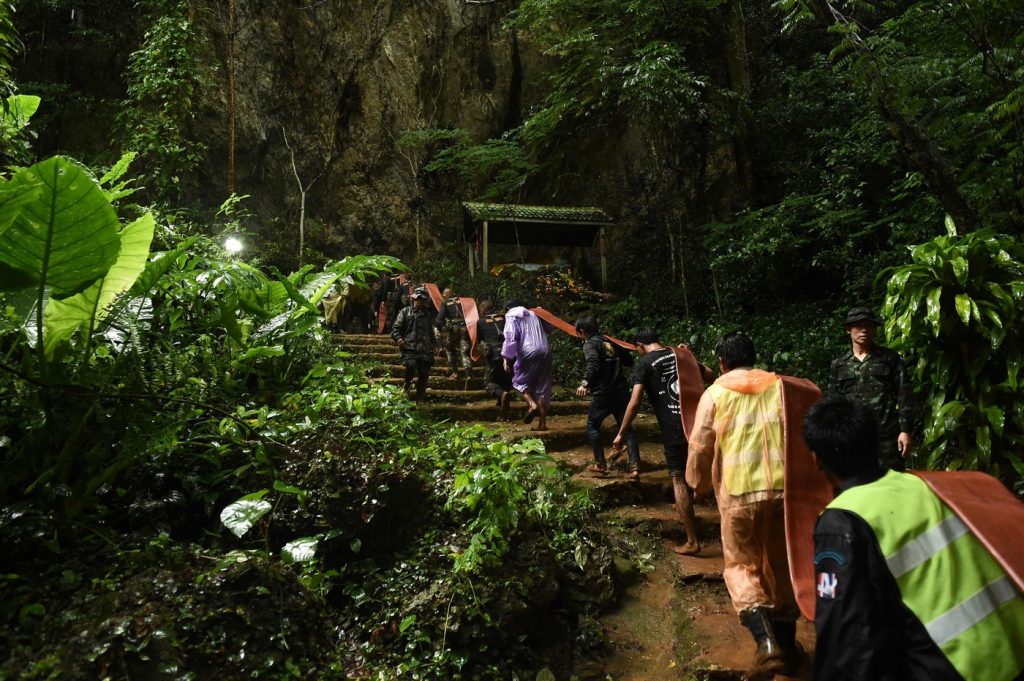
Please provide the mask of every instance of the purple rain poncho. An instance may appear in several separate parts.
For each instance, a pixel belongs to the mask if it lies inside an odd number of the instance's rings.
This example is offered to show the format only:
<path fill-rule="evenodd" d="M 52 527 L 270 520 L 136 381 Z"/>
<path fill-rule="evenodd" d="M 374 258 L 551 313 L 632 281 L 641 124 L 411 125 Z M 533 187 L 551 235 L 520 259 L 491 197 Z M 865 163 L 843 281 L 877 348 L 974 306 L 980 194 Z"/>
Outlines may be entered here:
<path fill-rule="evenodd" d="M 536 399 L 546 405 L 550 404 L 552 393 L 552 367 L 551 354 L 547 336 L 543 323 L 535 314 L 520 306 L 509 309 L 505 316 L 504 341 L 501 354 L 506 359 L 513 362 L 513 386 L 518 392 L 530 391 Z"/>

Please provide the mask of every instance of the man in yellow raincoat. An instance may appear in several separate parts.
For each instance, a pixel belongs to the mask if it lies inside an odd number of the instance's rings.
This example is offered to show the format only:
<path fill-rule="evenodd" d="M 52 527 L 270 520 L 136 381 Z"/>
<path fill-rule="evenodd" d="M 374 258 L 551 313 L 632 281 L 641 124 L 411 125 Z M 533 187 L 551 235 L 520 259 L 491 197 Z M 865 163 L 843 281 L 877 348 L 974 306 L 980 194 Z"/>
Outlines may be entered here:
<path fill-rule="evenodd" d="M 756 355 L 753 341 L 740 331 L 722 335 L 715 350 L 722 375 L 706 390 L 699 401 L 690 440 L 685 480 L 700 495 L 713 487 L 720 511 L 724 567 L 723 577 L 734 606 L 744 624 L 752 633 L 757 644 L 756 668 L 763 673 L 791 673 L 800 663 L 803 655 L 795 641 L 795 625 L 798 611 L 790 579 L 784 524 L 784 411 L 780 376 L 753 367 Z"/>

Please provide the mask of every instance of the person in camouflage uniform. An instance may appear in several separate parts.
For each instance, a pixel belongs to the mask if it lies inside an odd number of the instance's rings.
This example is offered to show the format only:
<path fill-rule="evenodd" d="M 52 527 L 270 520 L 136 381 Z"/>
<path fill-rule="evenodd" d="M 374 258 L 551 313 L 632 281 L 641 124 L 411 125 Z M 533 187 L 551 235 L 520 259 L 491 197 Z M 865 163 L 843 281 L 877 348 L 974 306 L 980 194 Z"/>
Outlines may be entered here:
<path fill-rule="evenodd" d="M 412 305 L 403 308 L 398 314 L 392 327 L 391 335 L 400 349 L 401 361 L 405 368 L 404 390 L 409 391 L 414 373 L 417 377 L 415 401 L 422 401 L 425 396 L 429 374 L 433 365 L 436 342 L 432 311 L 428 306 L 428 295 L 425 289 L 418 287 L 412 292 Z"/>
<path fill-rule="evenodd" d="M 903 359 L 897 352 L 876 344 L 874 340 L 880 320 L 868 307 L 855 307 L 850 309 L 844 322 L 844 330 L 851 336 L 851 349 L 836 359 L 831 366 L 828 388 L 828 396 L 841 395 L 867 405 L 874 411 L 879 422 L 879 462 L 883 467 L 901 471 L 905 469 L 905 460 L 912 448 L 913 395 Z"/>
<path fill-rule="evenodd" d="M 445 288 L 442 294 L 443 301 L 437 315 L 435 324 L 439 331 L 445 333 L 445 349 L 451 371 L 449 378 L 453 380 L 464 377 L 472 379 L 472 361 L 468 354 L 470 350 L 464 312 L 459 297 L 455 295 L 451 288 Z"/>

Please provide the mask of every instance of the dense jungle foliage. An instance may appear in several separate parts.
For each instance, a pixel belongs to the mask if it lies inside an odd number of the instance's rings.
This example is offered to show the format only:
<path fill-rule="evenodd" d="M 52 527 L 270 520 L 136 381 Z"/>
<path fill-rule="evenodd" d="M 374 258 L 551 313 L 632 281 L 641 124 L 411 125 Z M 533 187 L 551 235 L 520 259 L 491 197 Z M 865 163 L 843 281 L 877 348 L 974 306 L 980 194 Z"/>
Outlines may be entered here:
<path fill-rule="evenodd" d="M 150 252 L 156 220 L 150 211 L 126 223 L 118 216 L 139 211 L 121 202 L 132 192 L 124 178 L 127 160 L 98 179 L 78 163 L 57 156 L 16 172 L 0 186 L 5 215 L 0 256 L 6 304 L 3 314 L 2 517 L 5 551 L 3 606 L 4 675 L 19 678 L 202 678 L 206 676 L 331 677 L 411 675 L 420 678 L 510 678 L 541 665 L 536 649 L 561 644 L 585 656 L 601 641 L 579 617 L 598 608 L 587 601 L 595 589 L 614 592 L 608 549 L 588 537 L 589 499 L 567 487 L 567 473 L 550 460 L 537 440 L 512 445 L 491 439 L 485 429 L 425 423 L 398 388 L 372 382 L 348 354 L 332 348 L 321 325 L 317 301 L 340 280 L 357 285 L 403 267 L 394 258 L 357 256 L 283 276 L 234 259 L 206 237 L 182 235 L 198 226 L 160 226 L 171 249 Z M 541 610 L 549 624 L 542 632 L 533 625 Z"/>
<path fill-rule="evenodd" d="M 469 279 L 458 248 L 446 243 L 407 265 L 388 255 L 324 255 L 315 229 L 299 259 L 317 264 L 291 269 L 295 230 L 267 231 L 291 218 L 248 215 L 245 197 L 225 192 L 210 202 L 208 140 L 196 136 L 197 120 L 225 96 L 220 46 L 205 43 L 196 27 L 199 3 L 177 0 L 113 3 L 96 0 L 0 0 L 0 562 L 0 678 L 306 678 L 314 668 L 322 678 L 532 678 L 553 659 L 569 668 L 601 650 L 597 615 L 620 586 L 613 553 L 642 562 L 642 548 L 603 526 L 590 500 L 534 439 L 508 445 L 483 428 L 427 422 L 398 389 L 372 380 L 374 369 L 333 346 L 320 321 L 319 300 L 337 284 L 366 285 L 385 273 L 407 270 L 482 300 L 522 297 L 570 318 L 593 309 L 619 337 L 652 324 L 669 340 L 687 342 L 708 363 L 716 335 L 740 326 L 756 337 L 763 366 L 824 382 L 829 362 L 847 343 L 837 320 L 850 304 L 873 303 L 886 317 L 885 340 L 907 357 L 920 397 L 917 466 L 987 470 L 1024 494 L 1024 377 L 1020 377 L 1024 328 L 1024 5 L 1009 1 L 869 3 L 569 0 L 521 0 L 505 25 L 545 52 L 548 69 L 540 102 L 499 136 L 480 140 L 451 127 L 410 130 L 395 145 L 426 154 L 420 180 L 427 195 L 541 202 L 556 196 L 585 197 L 594 158 L 641 130 L 658 202 L 626 204 L 629 232 L 613 243 L 612 296 L 600 296 L 568 270 Z M 555 336 L 557 378 L 567 385 L 579 376 L 579 345 Z M 249 247 L 240 258 L 223 250 L 224 236 L 241 235 Z"/>

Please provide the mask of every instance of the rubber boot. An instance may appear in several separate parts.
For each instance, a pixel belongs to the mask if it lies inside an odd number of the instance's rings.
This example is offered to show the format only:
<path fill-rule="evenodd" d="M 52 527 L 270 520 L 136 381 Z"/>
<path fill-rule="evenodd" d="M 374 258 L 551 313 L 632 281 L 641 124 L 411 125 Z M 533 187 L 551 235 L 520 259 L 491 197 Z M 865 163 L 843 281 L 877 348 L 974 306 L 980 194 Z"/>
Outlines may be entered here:
<path fill-rule="evenodd" d="M 798 672 L 804 661 L 805 653 L 802 647 L 796 640 L 796 621 L 773 620 L 774 631 L 784 659 L 787 665 L 786 673 L 792 675 Z"/>
<path fill-rule="evenodd" d="M 775 633 L 769 609 L 761 607 L 756 607 L 744 611 L 740 613 L 741 622 L 750 630 L 757 644 L 754 671 L 768 675 L 784 672 L 787 666 L 781 647 Z"/>

